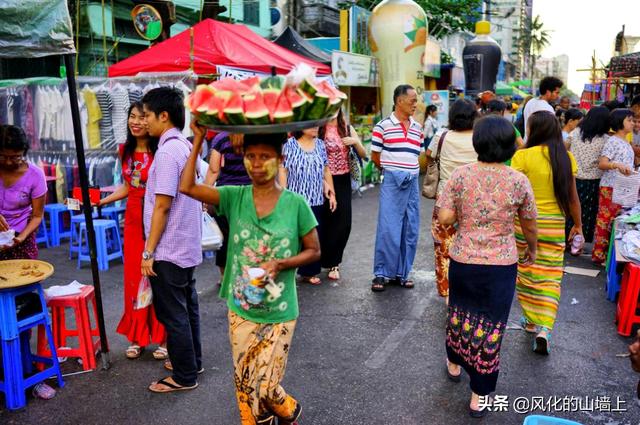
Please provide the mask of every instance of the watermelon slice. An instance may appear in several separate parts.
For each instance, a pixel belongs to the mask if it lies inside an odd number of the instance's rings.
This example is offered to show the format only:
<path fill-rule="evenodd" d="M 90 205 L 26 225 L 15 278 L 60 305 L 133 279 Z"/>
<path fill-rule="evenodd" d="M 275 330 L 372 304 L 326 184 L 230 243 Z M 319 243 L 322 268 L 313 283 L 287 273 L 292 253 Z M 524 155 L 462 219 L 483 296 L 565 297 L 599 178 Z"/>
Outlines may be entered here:
<path fill-rule="evenodd" d="M 327 114 L 329 103 L 330 94 L 326 92 L 322 89 L 318 87 L 318 89 L 314 96 L 313 103 L 306 109 L 305 114 L 305 120 L 316 120 L 324 118 Z"/>
<path fill-rule="evenodd" d="M 217 90 L 222 90 L 235 92 L 236 91 L 240 91 L 245 87 L 239 82 L 231 77 L 227 77 L 220 80 L 215 81 L 210 84 L 210 86 Z"/>
<path fill-rule="evenodd" d="M 256 76 L 255 77 L 251 77 L 247 79 L 243 80 L 239 82 L 242 87 L 243 87 L 245 92 L 241 93 L 242 94 L 248 93 L 251 91 L 258 89 L 260 85 L 260 77 Z"/>
<path fill-rule="evenodd" d="M 319 87 L 317 83 L 309 78 L 305 78 L 299 86 L 300 89 L 312 97 L 316 97 L 315 96 L 319 89 Z"/>
<path fill-rule="evenodd" d="M 265 106 L 263 95 L 258 86 L 258 88 L 243 96 L 244 114 L 245 118 L 249 121 L 250 124 L 257 125 L 264 125 L 270 123 L 269 111 L 266 105 Z"/>
<path fill-rule="evenodd" d="M 287 123 L 293 121 L 294 113 L 290 103 L 285 93 L 286 92 L 282 92 L 278 100 L 274 114 L 274 123 Z"/>
<path fill-rule="evenodd" d="M 205 104 L 215 95 L 215 91 L 207 85 L 202 84 L 197 86 L 195 90 L 191 93 L 187 100 L 187 105 L 192 113 L 197 114 L 206 110 Z"/>
<path fill-rule="evenodd" d="M 300 89 L 296 89 L 292 87 L 288 87 L 285 91 L 285 94 L 293 110 L 294 115 L 293 120 L 296 121 L 302 121 L 305 113 L 307 105 L 310 103 L 304 95 Z"/>
<path fill-rule="evenodd" d="M 272 88 L 267 88 L 262 91 L 263 96 L 263 100 L 269 112 L 269 117 L 271 122 L 274 122 L 274 117 L 279 98 L 283 90 Z"/>
<path fill-rule="evenodd" d="M 240 92 L 236 91 L 231 93 L 231 95 L 224 106 L 223 110 L 224 116 L 229 124 L 234 125 L 243 125 L 247 123 L 247 119 L 244 115 L 242 97 Z"/>
<path fill-rule="evenodd" d="M 321 89 L 329 94 L 329 101 L 327 113 L 327 116 L 333 116 L 340 108 L 343 102 L 343 100 L 347 98 L 346 94 L 340 91 L 334 87 L 326 81 L 320 83 Z"/>

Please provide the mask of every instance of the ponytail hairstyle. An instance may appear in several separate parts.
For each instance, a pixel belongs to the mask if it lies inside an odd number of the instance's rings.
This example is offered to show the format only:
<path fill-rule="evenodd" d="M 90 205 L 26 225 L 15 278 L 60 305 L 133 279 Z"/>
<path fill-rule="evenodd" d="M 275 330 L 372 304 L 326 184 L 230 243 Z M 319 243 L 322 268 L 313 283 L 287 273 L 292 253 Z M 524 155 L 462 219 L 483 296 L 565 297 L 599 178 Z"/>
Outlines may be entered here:
<path fill-rule="evenodd" d="M 546 111 L 537 111 L 530 116 L 527 122 L 528 126 L 528 132 L 527 147 L 541 146 L 547 146 L 550 165 L 551 165 L 555 199 L 566 217 L 570 215 L 569 202 L 573 177 L 570 157 L 563 142 L 561 124 L 553 113 Z"/>

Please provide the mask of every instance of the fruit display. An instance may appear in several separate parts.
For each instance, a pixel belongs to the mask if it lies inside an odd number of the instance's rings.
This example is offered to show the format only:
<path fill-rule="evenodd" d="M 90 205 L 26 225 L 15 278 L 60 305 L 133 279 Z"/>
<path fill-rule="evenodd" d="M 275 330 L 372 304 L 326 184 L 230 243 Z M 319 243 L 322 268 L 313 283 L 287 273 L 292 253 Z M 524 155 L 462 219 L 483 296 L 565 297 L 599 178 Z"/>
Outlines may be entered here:
<path fill-rule="evenodd" d="M 318 81 L 312 71 L 300 66 L 286 76 L 254 77 L 242 80 L 236 80 L 232 78 L 224 78 L 211 83 L 198 85 L 186 100 L 186 105 L 201 125 L 212 127 L 281 124 L 319 120 L 333 116 L 339 109 L 347 96 L 326 81 Z"/>

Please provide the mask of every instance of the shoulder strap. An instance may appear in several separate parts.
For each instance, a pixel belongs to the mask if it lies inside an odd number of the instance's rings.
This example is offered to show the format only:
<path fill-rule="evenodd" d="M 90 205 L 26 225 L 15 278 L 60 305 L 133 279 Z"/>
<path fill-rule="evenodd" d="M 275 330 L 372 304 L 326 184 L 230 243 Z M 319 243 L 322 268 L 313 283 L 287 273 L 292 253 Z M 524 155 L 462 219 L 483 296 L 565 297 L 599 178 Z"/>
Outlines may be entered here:
<path fill-rule="evenodd" d="M 446 135 L 448 132 L 448 130 L 443 132 L 439 139 L 438 145 L 436 153 L 435 161 L 438 162 L 440 158 L 441 149 Z"/>

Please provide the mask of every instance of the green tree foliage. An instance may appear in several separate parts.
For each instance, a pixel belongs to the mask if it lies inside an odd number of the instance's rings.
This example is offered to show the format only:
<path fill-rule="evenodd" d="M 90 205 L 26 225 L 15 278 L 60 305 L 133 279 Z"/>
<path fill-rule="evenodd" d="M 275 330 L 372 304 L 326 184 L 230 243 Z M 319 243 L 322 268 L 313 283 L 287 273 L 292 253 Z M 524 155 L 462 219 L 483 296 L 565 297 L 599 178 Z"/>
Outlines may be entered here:
<path fill-rule="evenodd" d="M 461 31 L 474 31 L 475 22 L 481 18 L 480 11 L 482 0 L 413 0 L 425 10 L 428 20 L 429 34 L 438 38 Z M 348 7 L 354 4 L 369 10 L 373 10 L 382 0 L 356 0 L 355 3 L 341 3 L 340 7 Z"/>

